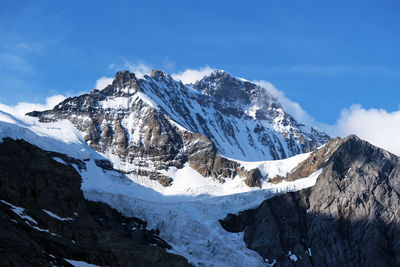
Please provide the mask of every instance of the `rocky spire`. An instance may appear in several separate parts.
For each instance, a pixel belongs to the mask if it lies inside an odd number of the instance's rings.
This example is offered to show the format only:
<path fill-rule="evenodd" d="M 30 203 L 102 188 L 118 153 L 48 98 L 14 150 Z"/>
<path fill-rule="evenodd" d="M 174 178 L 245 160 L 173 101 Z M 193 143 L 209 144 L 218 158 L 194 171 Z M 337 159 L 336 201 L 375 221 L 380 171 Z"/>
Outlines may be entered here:
<path fill-rule="evenodd" d="M 107 95 L 125 96 L 128 95 L 135 93 L 140 90 L 140 86 L 136 77 L 135 74 L 125 70 L 126 71 L 118 71 L 115 76 L 113 82 L 104 89 L 101 92 Z"/>

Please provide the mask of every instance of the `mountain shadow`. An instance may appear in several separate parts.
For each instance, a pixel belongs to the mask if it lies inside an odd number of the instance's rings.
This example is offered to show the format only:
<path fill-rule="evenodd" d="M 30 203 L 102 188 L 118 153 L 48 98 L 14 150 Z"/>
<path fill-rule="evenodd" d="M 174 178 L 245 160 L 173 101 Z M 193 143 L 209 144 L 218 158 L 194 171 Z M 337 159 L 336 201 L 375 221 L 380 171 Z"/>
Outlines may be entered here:
<path fill-rule="evenodd" d="M 14 140 L 10 138 L 4 138 L 0 146 L 0 266 L 70 266 L 72 260 L 95 264 L 101 266 L 190 266 L 186 259 L 177 255 L 167 253 L 165 249 L 171 249 L 170 245 L 160 238 L 156 230 L 150 230 L 146 228 L 146 222 L 133 217 L 125 217 L 105 204 L 86 200 L 80 188 L 81 184 L 81 178 L 75 168 L 85 168 L 85 162 L 58 153 L 45 151 L 22 140 Z"/>

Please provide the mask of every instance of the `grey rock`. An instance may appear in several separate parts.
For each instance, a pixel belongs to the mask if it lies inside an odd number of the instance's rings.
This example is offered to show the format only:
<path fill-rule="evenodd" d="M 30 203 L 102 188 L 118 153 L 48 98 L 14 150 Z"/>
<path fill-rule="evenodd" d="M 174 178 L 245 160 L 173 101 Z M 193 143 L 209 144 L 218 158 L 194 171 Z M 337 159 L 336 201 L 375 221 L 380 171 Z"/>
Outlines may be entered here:
<path fill-rule="evenodd" d="M 400 266 L 400 162 L 398 157 L 359 139 L 355 136 L 350 136 L 344 139 L 335 139 L 311 155 L 305 162 L 301 163 L 295 173 L 305 175 L 321 167 L 323 168 L 315 186 L 293 193 L 284 194 L 265 201 L 260 206 L 253 210 L 244 211 L 237 215 L 229 215 L 220 222 L 226 230 L 234 232 L 244 231 L 244 240 L 249 248 L 254 250 L 271 262 L 275 258 L 278 266 Z M 298 259 L 295 263 L 293 255 Z M 291 259 L 289 253 L 293 254 Z"/>
<path fill-rule="evenodd" d="M 261 187 L 261 183 L 260 181 L 262 177 L 261 171 L 257 168 L 256 168 L 254 169 L 253 169 L 244 174 L 245 178 L 246 176 L 245 183 L 250 187 Z"/>

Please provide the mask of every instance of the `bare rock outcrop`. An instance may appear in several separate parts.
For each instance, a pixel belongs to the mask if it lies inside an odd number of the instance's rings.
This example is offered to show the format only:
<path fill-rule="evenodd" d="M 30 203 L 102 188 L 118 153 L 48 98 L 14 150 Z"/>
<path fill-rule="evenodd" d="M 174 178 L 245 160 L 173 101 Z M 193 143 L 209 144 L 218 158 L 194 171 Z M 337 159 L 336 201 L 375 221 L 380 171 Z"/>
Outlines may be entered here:
<path fill-rule="evenodd" d="M 293 193 L 284 194 L 265 201 L 256 209 L 244 211 L 237 215 L 230 215 L 219 222 L 227 231 L 238 232 L 244 231 L 244 240 L 249 248 L 254 250 L 271 263 L 275 260 L 278 266 L 400 266 L 400 159 L 396 156 L 359 139 L 355 136 L 350 136 L 344 139 L 333 140 L 303 163 L 297 173 L 305 175 L 317 168 L 323 168 L 315 186 Z M 306 164 L 316 165 L 307 169 Z M 328 157 L 322 160 L 324 154 Z"/>

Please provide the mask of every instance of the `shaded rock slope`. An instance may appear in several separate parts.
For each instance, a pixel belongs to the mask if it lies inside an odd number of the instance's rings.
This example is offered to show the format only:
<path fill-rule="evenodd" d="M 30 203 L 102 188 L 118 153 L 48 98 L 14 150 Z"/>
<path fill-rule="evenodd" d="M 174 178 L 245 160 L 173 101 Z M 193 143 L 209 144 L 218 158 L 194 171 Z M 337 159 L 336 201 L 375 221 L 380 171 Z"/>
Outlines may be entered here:
<path fill-rule="evenodd" d="M 14 140 L 10 138 L 4 138 L 0 147 L 0 266 L 71 266 L 66 260 L 72 260 L 95 264 L 101 266 L 191 266 L 183 257 L 165 252 L 170 246 L 157 235 L 157 231 L 146 229 L 146 223 L 136 218 L 127 218 L 105 204 L 85 200 L 80 189 L 81 183 L 81 178 L 75 168 L 85 168 L 85 163 L 54 152 L 47 152 L 22 140 Z"/>
<path fill-rule="evenodd" d="M 236 215 L 231 214 L 219 222 L 225 229 L 232 232 L 244 232 L 244 240 L 249 248 L 255 250 L 270 263 L 276 260 L 277 266 L 400 266 L 400 163 L 398 157 L 359 139 L 355 135 L 344 139 L 335 139 L 313 153 L 290 174 L 284 178 L 289 180 L 296 176 L 305 176 L 322 167 L 322 171 L 315 186 L 297 192 L 284 194 L 265 201 L 255 209 L 243 211 Z"/>
<path fill-rule="evenodd" d="M 113 82 L 102 90 L 95 89 L 90 93 L 66 99 L 50 110 L 39 112 L 31 112 L 27 115 L 38 117 L 41 122 L 49 122 L 65 119 L 70 121 L 83 133 L 85 141 L 94 149 L 105 154 L 117 155 L 119 159 L 126 163 L 124 172 L 145 176 L 158 181 L 166 187 L 173 182 L 158 171 L 173 167 L 181 168 L 187 163 L 203 176 L 212 177 L 222 182 L 226 179 L 234 177 L 238 173 L 246 177 L 250 186 L 258 186 L 257 177 L 241 168 L 227 157 L 246 161 L 280 159 L 311 151 L 329 140 L 329 136 L 310 127 L 297 122 L 293 117 L 286 113 L 281 105 L 273 95 L 266 90 L 250 82 L 238 79 L 223 71 L 216 71 L 194 84 L 185 85 L 163 72 L 154 70 L 151 74 L 140 79 L 128 71 L 117 72 Z"/>

